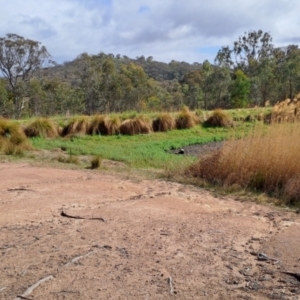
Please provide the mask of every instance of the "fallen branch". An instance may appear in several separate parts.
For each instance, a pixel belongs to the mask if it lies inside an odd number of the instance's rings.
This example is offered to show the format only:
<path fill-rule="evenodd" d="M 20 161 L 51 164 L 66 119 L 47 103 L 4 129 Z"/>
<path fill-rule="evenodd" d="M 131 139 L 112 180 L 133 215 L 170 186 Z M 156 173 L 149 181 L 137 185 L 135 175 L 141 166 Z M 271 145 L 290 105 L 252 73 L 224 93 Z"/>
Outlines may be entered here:
<path fill-rule="evenodd" d="M 49 280 L 54 279 L 54 275 L 50 275 L 40 280 L 36 283 L 29 287 L 22 295 L 18 295 L 14 300 L 23 300 L 21 299 L 28 300 L 34 300 L 27 297 L 27 296 L 32 293 L 32 291 L 36 288 L 41 284 Z M 67 263 L 62 267 L 65 267 L 71 264 L 96 252 L 98 251 L 91 251 L 85 255 L 76 257 L 71 260 L 71 261 Z M 0 292 L 5 289 L 5 287 L 1 289 L 0 288 Z"/>
<path fill-rule="evenodd" d="M 32 298 L 30 298 L 22 296 L 23 295 L 19 295 L 17 296 L 21 299 L 28 300 L 35 300 Z"/>
<path fill-rule="evenodd" d="M 168 279 L 168 283 L 170 287 L 170 294 L 173 294 L 174 292 L 172 281 L 172 277 L 169 277 Z"/>
<path fill-rule="evenodd" d="M 73 216 L 68 214 L 62 210 L 61 215 L 61 216 L 69 218 L 78 219 L 94 220 L 99 220 L 105 222 L 107 222 L 101 217 L 97 218 L 97 217 L 95 218 L 91 217 L 93 218 L 87 217 Z"/>
<path fill-rule="evenodd" d="M 17 296 L 18 297 L 13 300 L 28 299 L 27 296 L 36 288 L 41 284 L 45 282 L 54 278 L 52 275 L 50 275 L 40 280 L 36 283 L 31 286 L 21 295 Z"/>
<path fill-rule="evenodd" d="M 252 252 L 249 254 L 256 255 L 257 259 L 257 260 L 262 261 L 274 261 L 274 265 L 275 263 L 279 263 L 281 261 L 275 258 L 272 258 L 266 255 L 265 253 L 261 252 L 258 253 Z"/>
<path fill-rule="evenodd" d="M 24 188 L 8 188 L 7 191 L 29 191 L 33 192 L 35 191 L 30 189 Z"/>
<path fill-rule="evenodd" d="M 1 288 L 0 287 L 0 292 L 1 292 L 7 288 L 5 287 Z"/>
<path fill-rule="evenodd" d="M 73 258 L 73 259 L 64 265 L 64 267 L 68 266 L 68 265 L 72 264 L 81 259 L 87 257 L 92 254 L 98 252 L 96 251 L 92 251 L 84 255 Z"/>

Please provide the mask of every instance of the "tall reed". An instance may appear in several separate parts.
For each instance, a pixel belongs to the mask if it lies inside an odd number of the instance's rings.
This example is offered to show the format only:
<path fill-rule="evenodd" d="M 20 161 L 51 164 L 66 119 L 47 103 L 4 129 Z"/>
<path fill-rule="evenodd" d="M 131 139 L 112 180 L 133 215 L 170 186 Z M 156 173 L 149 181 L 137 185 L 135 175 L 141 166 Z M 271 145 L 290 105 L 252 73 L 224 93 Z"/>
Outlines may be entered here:
<path fill-rule="evenodd" d="M 189 170 L 193 176 L 203 178 L 210 182 L 221 184 L 227 186 L 238 185 L 244 188 L 249 188 L 262 191 L 282 197 L 288 202 L 300 201 L 300 123 L 273 124 L 268 127 L 262 124 L 257 125 L 253 131 L 247 137 L 232 139 L 224 143 L 224 146 L 220 150 L 205 157 L 189 168 Z"/>

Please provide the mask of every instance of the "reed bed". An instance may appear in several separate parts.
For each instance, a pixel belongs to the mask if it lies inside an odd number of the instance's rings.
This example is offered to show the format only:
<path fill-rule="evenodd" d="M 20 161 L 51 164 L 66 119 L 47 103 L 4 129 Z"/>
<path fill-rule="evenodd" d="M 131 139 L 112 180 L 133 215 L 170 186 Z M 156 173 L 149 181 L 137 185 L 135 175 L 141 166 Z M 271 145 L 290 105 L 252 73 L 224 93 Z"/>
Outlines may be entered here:
<path fill-rule="evenodd" d="M 242 188 L 248 188 L 269 193 L 281 197 L 286 204 L 296 203 L 300 203 L 300 123 L 275 123 L 269 126 L 259 123 L 247 137 L 233 139 L 226 141 L 221 149 L 203 158 L 189 168 L 188 171 L 192 176 L 203 178 L 208 181 L 226 186 L 238 185 Z"/>

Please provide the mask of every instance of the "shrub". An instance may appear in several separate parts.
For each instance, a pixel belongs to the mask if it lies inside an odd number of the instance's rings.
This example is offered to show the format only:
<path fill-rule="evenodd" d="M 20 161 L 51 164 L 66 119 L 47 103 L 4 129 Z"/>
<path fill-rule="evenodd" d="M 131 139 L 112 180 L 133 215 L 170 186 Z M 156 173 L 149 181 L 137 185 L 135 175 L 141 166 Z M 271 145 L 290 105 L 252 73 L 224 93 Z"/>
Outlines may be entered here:
<path fill-rule="evenodd" d="M 54 124 L 50 119 L 44 118 L 39 118 L 32 123 L 25 127 L 24 131 L 27 137 L 38 137 L 36 136 L 47 138 L 45 137 L 50 138 L 57 137 L 58 135 L 58 126 L 54 125 Z"/>
<path fill-rule="evenodd" d="M 89 124 L 89 119 L 86 117 L 79 117 L 74 119 L 68 124 L 68 125 L 64 127 L 61 134 L 62 136 L 66 136 L 76 134 L 88 134 L 90 125 Z"/>
<path fill-rule="evenodd" d="M 163 132 L 168 131 L 174 129 L 176 125 L 175 122 L 175 121 L 171 114 L 167 113 L 161 113 L 157 118 L 153 120 L 153 130 L 156 132 Z"/>
<path fill-rule="evenodd" d="M 176 128 L 179 129 L 188 129 L 194 127 L 198 122 L 199 124 L 199 119 L 195 114 L 190 111 L 189 110 L 186 106 L 182 108 L 181 112 L 177 115 L 176 120 Z"/>
<path fill-rule="evenodd" d="M 147 134 L 151 132 L 152 130 L 152 126 L 149 119 L 148 119 L 143 116 L 139 116 L 132 119 L 129 119 L 122 122 L 120 126 L 120 133 L 125 134 L 131 135 L 138 134 Z"/>
<path fill-rule="evenodd" d="M 212 113 L 206 121 L 205 124 L 206 126 L 217 127 L 230 127 L 232 124 L 232 122 L 228 114 L 221 109 L 218 109 L 212 112 Z"/>

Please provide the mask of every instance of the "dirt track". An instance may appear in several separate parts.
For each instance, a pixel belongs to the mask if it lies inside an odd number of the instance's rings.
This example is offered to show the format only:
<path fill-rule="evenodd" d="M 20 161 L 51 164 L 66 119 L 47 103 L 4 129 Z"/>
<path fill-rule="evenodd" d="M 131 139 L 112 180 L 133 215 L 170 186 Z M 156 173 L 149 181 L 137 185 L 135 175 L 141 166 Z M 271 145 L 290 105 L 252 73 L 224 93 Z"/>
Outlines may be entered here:
<path fill-rule="evenodd" d="M 111 175 L 95 171 L 66 170 L 34 167 L 24 164 L 0 163 L 0 255 L 0 299 L 15 299 L 19 296 L 35 299 L 300 299 L 300 282 L 294 277 L 281 271 L 300 272 L 300 252 L 299 215 L 252 203 L 239 202 L 229 198 L 215 198 L 209 192 L 189 186 L 157 180 L 140 180 L 119 175 Z M 26 290 L 43 278 L 47 279 L 28 294 Z M 275 260 L 259 260 L 256 254 L 262 252 Z M 67 215 L 98 219 L 77 219 L 61 216 L 62 209 Z"/>

